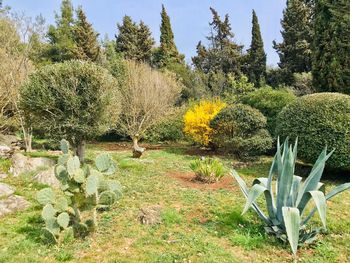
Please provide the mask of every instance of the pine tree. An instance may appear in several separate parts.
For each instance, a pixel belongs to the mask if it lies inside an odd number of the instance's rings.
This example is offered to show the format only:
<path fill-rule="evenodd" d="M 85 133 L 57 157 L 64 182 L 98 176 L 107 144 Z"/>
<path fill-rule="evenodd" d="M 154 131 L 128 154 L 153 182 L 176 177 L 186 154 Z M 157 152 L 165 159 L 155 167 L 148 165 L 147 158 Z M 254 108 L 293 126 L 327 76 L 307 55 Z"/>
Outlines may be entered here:
<path fill-rule="evenodd" d="M 152 37 L 151 32 L 148 26 L 142 21 L 138 24 L 132 21 L 132 19 L 128 16 L 124 16 L 122 25 L 118 25 L 118 29 L 119 33 L 116 36 L 116 51 L 123 53 L 124 58 L 139 61 L 150 63 L 152 54 L 152 49 L 155 43 Z"/>
<path fill-rule="evenodd" d="M 138 42 L 137 47 L 138 53 L 137 51 L 138 56 L 137 60 L 142 61 L 147 63 L 151 63 L 152 53 L 152 52 L 155 42 L 152 36 L 152 34 L 149 27 L 142 21 L 139 23 L 138 30 L 138 38 L 137 36 Z"/>
<path fill-rule="evenodd" d="M 164 6 L 162 4 L 161 20 L 160 33 L 161 31 L 160 38 L 160 46 L 156 56 L 157 56 L 156 60 L 159 67 L 163 67 L 170 63 L 184 63 L 184 55 L 180 54 L 175 44 L 174 37 L 170 21 L 170 17 L 168 15 Z"/>
<path fill-rule="evenodd" d="M 61 15 L 56 14 L 56 26 L 52 25 L 49 28 L 47 36 L 48 36 L 49 42 L 48 50 L 44 55 L 49 61 L 54 62 L 61 62 L 66 60 L 75 59 L 77 54 L 77 46 L 74 40 L 74 24 L 75 22 L 73 16 L 73 7 L 70 0 L 63 0 L 61 6 Z"/>
<path fill-rule="evenodd" d="M 246 73 L 250 82 L 255 84 L 256 88 L 260 86 L 262 80 L 264 80 L 266 76 L 266 55 L 264 51 L 263 40 L 261 34 L 257 16 L 253 9 L 252 18 L 252 39 L 250 48 L 247 55 L 247 66 Z"/>
<path fill-rule="evenodd" d="M 348 13 L 350 9 L 350 2 L 347 0 L 339 0 L 335 1 L 327 0 L 316 1 L 315 12 L 315 37 L 313 47 L 313 84 L 317 91 L 324 92 L 322 91 L 339 92 L 350 94 L 350 17 Z"/>
<path fill-rule="evenodd" d="M 231 30 L 231 26 L 229 21 L 229 17 L 226 13 L 225 19 L 222 20 L 215 9 L 210 8 L 213 16 L 213 20 L 209 24 L 211 28 L 211 33 L 207 38 L 209 42 L 208 48 L 204 47 L 200 41 L 197 47 L 197 56 L 193 57 L 192 61 L 195 67 L 205 73 L 222 71 L 225 74 L 232 73 L 235 75 L 241 75 L 241 66 L 242 50 L 243 46 L 236 44 L 233 39 L 234 35 Z"/>
<path fill-rule="evenodd" d="M 274 41 L 273 44 L 280 58 L 279 66 L 285 73 L 287 82 L 291 82 L 292 74 L 294 73 L 307 72 L 311 72 L 311 45 L 313 37 L 312 22 L 312 10 L 306 0 L 287 0 L 287 6 L 283 13 L 283 17 L 281 24 L 283 29 L 281 32 L 283 38 L 283 42 L 278 44 Z"/>
<path fill-rule="evenodd" d="M 94 31 L 91 24 L 87 21 L 87 17 L 81 7 L 77 11 L 77 20 L 74 29 L 74 39 L 78 49 L 77 58 L 83 60 L 97 61 L 99 59 L 100 51 L 100 46 L 97 39 L 99 34 Z"/>

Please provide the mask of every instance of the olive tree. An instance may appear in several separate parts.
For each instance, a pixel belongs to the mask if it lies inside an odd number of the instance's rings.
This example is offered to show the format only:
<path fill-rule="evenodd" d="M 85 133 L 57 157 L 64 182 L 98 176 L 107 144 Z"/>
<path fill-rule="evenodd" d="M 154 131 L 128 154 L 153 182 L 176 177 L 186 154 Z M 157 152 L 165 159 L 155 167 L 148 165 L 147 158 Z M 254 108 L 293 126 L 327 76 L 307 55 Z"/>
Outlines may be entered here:
<path fill-rule="evenodd" d="M 144 135 L 146 131 L 159 122 L 170 110 L 180 95 L 181 89 L 176 81 L 170 73 L 163 73 L 152 68 L 145 64 L 142 64 L 131 61 L 126 61 L 124 69 L 124 79 L 121 86 L 122 102 L 123 108 L 120 120 L 120 126 L 123 131 L 133 139 L 133 149 L 134 157 L 140 157 L 144 149 L 139 147 L 138 144 L 139 139 Z"/>
<path fill-rule="evenodd" d="M 28 81 L 21 87 L 21 99 L 20 104 L 25 114 L 26 120 L 37 130 L 44 132 L 46 136 L 56 139 L 61 138 L 65 138 L 70 141 L 81 161 L 84 160 L 85 141 L 91 139 L 104 133 L 116 124 L 120 110 L 120 95 L 115 78 L 109 74 L 107 70 L 90 62 L 74 61 L 67 62 L 50 65 L 42 68 L 30 75 Z"/>

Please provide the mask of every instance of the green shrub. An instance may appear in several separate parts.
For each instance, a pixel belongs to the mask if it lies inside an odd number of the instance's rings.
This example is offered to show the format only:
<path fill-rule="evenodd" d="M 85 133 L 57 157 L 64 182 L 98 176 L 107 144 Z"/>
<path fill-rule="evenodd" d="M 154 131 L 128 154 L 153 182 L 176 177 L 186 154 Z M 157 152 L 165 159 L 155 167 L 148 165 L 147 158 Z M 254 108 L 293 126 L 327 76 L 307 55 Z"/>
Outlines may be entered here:
<path fill-rule="evenodd" d="M 63 153 L 58 159 L 58 163 L 55 167 L 55 175 L 60 183 L 60 192 L 56 193 L 50 188 L 44 188 L 37 193 L 37 199 L 40 204 L 43 205 L 42 216 L 45 222 L 45 227 L 42 231 L 42 235 L 47 243 L 55 243 L 64 241 L 73 237 L 84 237 L 97 227 L 97 209 L 105 209 L 114 204 L 121 197 L 121 186 L 117 181 L 108 179 L 107 176 L 116 173 L 116 166 L 108 154 L 101 154 L 96 157 L 95 162 L 96 169 L 89 166 L 81 166 L 78 156 L 71 156 L 69 152 L 69 145 L 67 141 L 61 140 L 61 149 Z"/>
<path fill-rule="evenodd" d="M 282 110 L 278 117 L 276 133 L 283 137 L 288 136 L 293 139 L 298 137 L 301 144 L 298 154 L 302 160 L 310 163 L 315 161 L 317 152 L 321 151 L 323 147 L 328 146 L 329 149 L 335 149 L 334 153 L 326 165 L 330 168 L 337 169 L 350 170 L 350 96 L 337 93 L 316 93 L 318 94 L 307 95 L 302 97 Z"/>
<path fill-rule="evenodd" d="M 109 130 L 110 128 L 115 127 L 119 114 L 121 101 L 117 82 L 112 75 L 109 74 L 107 70 L 90 62 L 74 61 L 63 62 L 43 67 L 31 74 L 28 80 L 22 87 L 20 91 L 21 98 L 20 105 L 24 112 L 27 124 L 34 128 L 43 132 L 46 138 L 57 139 L 66 138 L 76 150 L 81 162 L 84 159 L 83 152 L 85 140 L 93 139 Z"/>
<path fill-rule="evenodd" d="M 154 126 L 149 129 L 146 133 L 144 137 L 146 141 L 153 142 L 162 142 L 169 141 L 174 142 L 183 140 L 184 138 L 183 130 L 184 126 L 183 116 L 185 113 L 186 109 L 184 106 L 179 108 L 174 108 L 170 114 L 166 116 L 163 120 Z"/>
<path fill-rule="evenodd" d="M 286 89 L 274 89 L 268 86 L 266 86 L 249 93 L 241 98 L 241 102 L 259 110 L 267 119 L 267 127 L 271 135 L 275 134 L 276 121 L 278 113 L 287 105 L 292 102 L 295 101 L 296 97 L 290 90 Z"/>
<path fill-rule="evenodd" d="M 302 184 L 302 177 L 294 175 L 295 169 L 295 163 L 297 159 L 297 141 L 293 147 L 289 145 L 287 139 L 282 148 L 279 142 L 277 144 L 277 152 L 272 163 L 270 171 L 267 178 L 262 177 L 254 179 L 252 188 L 248 189 L 245 183 L 233 169 L 232 174 L 237 181 L 242 191 L 247 200 L 243 213 L 244 213 L 251 207 L 265 223 L 265 229 L 268 234 L 272 234 L 283 241 L 289 241 L 293 253 L 295 254 L 299 243 L 309 243 L 313 241 L 322 228 L 311 229 L 307 229 L 307 224 L 317 210 L 324 228 L 326 228 L 326 201 L 334 196 L 350 187 L 350 183 L 343 184 L 336 187 L 326 195 L 325 192 L 325 186 L 320 181 L 327 159 L 331 156 L 332 152 L 328 153 L 326 149 L 322 151 L 314 165 L 307 179 Z M 266 201 L 266 209 L 261 210 L 258 203 L 256 202 L 261 194 L 264 194 Z M 316 206 L 311 210 L 306 209 L 312 199 Z M 276 191 L 272 190 L 276 184 Z M 272 182 L 275 177 L 276 183 Z"/>
<path fill-rule="evenodd" d="M 241 157 L 252 156 L 263 154 L 272 147 L 272 139 L 269 133 L 266 129 L 266 117 L 256 109 L 253 108 L 247 105 L 239 104 L 229 106 L 220 111 L 211 122 L 210 126 L 214 130 L 212 143 L 215 147 L 222 148 L 226 151 L 234 153 Z"/>
<path fill-rule="evenodd" d="M 195 160 L 190 163 L 190 167 L 195 174 L 197 180 L 205 182 L 210 183 L 218 181 L 225 175 L 226 171 L 226 170 L 224 166 L 218 159 L 209 158 L 202 158 L 197 160 Z"/>

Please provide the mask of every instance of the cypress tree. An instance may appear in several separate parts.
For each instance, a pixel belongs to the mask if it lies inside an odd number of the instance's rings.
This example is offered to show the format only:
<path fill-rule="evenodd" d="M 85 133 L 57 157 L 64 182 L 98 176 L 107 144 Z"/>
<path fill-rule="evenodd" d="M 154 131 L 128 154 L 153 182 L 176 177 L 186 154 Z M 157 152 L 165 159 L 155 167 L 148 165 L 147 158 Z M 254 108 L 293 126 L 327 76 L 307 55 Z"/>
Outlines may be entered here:
<path fill-rule="evenodd" d="M 274 41 L 273 44 L 280 58 L 279 66 L 285 73 L 287 83 L 291 81 L 292 75 L 294 73 L 307 72 L 311 72 L 311 45 L 313 37 L 312 24 L 312 11 L 309 4 L 304 0 L 287 0 L 287 6 L 283 13 L 283 17 L 281 24 L 283 29 L 281 32 L 283 38 L 283 42 L 278 44 Z"/>
<path fill-rule="evenodd" d="M 61 62 L 66 60 L 75 59 L 77 54 L 77 46 L 74 39 L 74 28 L 73 7 L 70 0 L 63 0 L 61 6 L 61 15 L 56 14 L 56 26 L 52 25 L 49 28 L 47 36 L 49 40 L 49 44 L 47 52 L 44 55 L 49 61 L 54 62 Z"/>
<path fill-rule="evenodd" d="M 88 22 L 85 14 L 81 7 L 77 11 L 77 21 L 74 30 L 74 38 L 78 49 L 77 58 L 83 60 L 87 60 L 96 61 L 99 59 L 100 51 L 100 46 L 97 39 L 99 34 L 95 32 L 90 23 Z"/>
<path fill-rule="evenodd" d="M 162 6 L 161 16 L 160 37 L 160 45 L 157 56 L 156 60 L 160 67 L 166 66 L 167 64 L 172 63 L 184 63 L 184 55 L 180 54 L 175 44 L 174 37 L 170 21 L 170 17 L 168 15 L 164 6 L 163 4 Z"/>
<path fill-rule="evenodd" d="M 264 80 L 266 75 L 266 55 L 264 51 L 263 40 L 261 34 L 257 16 L 253 9 L 252 18 L 252 39 L 250 47 L 248 51 L 247 58 L 247 75 L 250 82 L 255 84 L 256 88 L 260 86 L 262 80 Z"/>
<path fill-rule="evenodd" d="M 313 84 L 317 91 L 324 92 L 322 91 L 339 92 L 350 94 L 350 17 L 348 13 L 350 9 L 350 2 L 347 0 L 338 0 L 334 1 L 328 0 L 321 0 L 316 1 L 315 12 L 315 37 L 313 47 Z"/>

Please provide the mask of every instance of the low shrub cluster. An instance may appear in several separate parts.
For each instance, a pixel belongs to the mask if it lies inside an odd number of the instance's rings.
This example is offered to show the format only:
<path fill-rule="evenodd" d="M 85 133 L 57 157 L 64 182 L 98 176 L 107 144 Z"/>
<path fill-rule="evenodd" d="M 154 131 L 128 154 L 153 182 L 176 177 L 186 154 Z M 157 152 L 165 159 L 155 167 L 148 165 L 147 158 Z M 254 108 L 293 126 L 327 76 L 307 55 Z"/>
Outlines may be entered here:
<path fill-rule="evenodd" d="M 327 163 L 327 167 L 335 169 L 341 169 L 350 170 L 350 96 L 337 93 L 315 93 L 317 94 L 307 95 L 300 98 L 293 103 L 284 108 L 278 116 L 276 133 L 283 137 L 289 137 L 293 139 L 298 137 L 301 144 L 299 148 L 298 154 L 301 159 L 310 163 L 316 161 L 317 152 L 321 151 L 326 145 L 329 149 L 335 149 L 334 153 Z"/>
<path fill-rule="evenodd" d="M 207 158 L 203 157 L 200 159 L 198 159 L 191 162 L 190 167 L 195 174 L 197 180 L 202 181 L 207 183 L 211 183 L 215 182 L 219 180 L 226 174 L 226 170 L 224 166 L 218 159 L 212 158 Z"/>
<path fill-rule="evenodd" d="M 247 105 L 239 104 L 234 105 L 231 105 L 221 110 L 211 122 L 210 126 L 213 130 L 213 137 L 212 141 L 215 147 L 221 148 L 228 152 L 236 154 L 240 157 L 253 156 L 265 153 L 268 150 L 272 147 L 272 139 L 269 133 L 266 129 L 267 120 L 258 110 Z"/>

